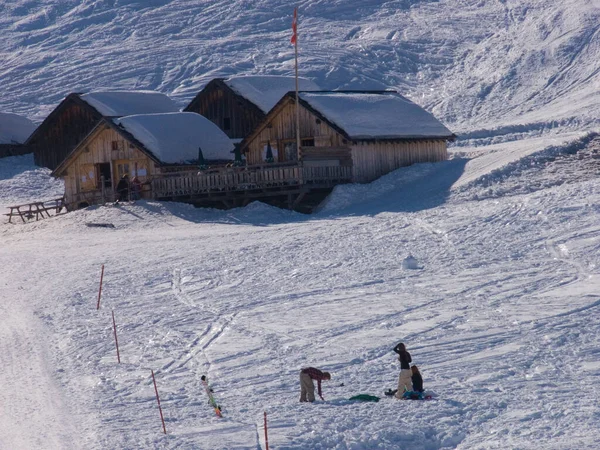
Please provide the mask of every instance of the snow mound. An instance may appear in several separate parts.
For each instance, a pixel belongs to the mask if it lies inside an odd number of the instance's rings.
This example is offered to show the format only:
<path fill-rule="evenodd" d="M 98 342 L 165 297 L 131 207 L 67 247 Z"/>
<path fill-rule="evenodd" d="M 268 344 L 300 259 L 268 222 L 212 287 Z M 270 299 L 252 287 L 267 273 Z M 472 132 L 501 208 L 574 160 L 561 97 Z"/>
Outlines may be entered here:
<path fill-rule="evenodd" d="M 420 269 L 417 259 L 411 255 L 408 255 L 402 262 L 402 268 L 406 270 L 415 270 Z"/>
<path fill-rule="evenodd" d="M 36 125 L 27 118 L 16 114 L 0 112 L 0 144 L 23 144 L 35 129 Z"/>

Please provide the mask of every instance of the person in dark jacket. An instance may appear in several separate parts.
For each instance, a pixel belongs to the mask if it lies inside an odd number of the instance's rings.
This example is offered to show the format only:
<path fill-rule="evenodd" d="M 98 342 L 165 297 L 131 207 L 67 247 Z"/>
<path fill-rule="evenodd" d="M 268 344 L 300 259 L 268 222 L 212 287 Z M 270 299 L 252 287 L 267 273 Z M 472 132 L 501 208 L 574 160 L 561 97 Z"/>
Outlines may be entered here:
<path fill-rule="evenodd" d="M 399 377 L 398 384 L 398 389 L 396 393 L 396 398 L 402 398 L 403 392 L 412 390 L 412 385 L 410 364 L 412 360 L 410 353 L 407 351 L 404 343 L 399 343 L 394 347 L 393 351 L 399 355 L 398 358 L 401 364 Z"/>
<path fill-rule="evenodd" d="M 301 389 L 300 402 L 314 402 L 315 400 L 314 391 L 315 389 L 313 380 L 317 380 L 318 386 L 318 394 L 322 401 L 323 399 L 321 385 L 321 380 L 330 380 L 331 376 L 329 372 L 323 372 L 318 369 L 311 367 L 301 369 L 300 376 L 300 381 Z"/>
<path fill-rule="evenodd" d="M 424 392 L 423 383 L 423 379 L 421 375 L 417 366 L 413 365 L 411 368 L 412 376 L 411 375 L 412 385 L 412 391 L 421 393 Z"/>
<path fill-rule="evenodd" d="M 128 174 L 124 174 L 121 179 L 118 183 L 116 188 L 118 196 L 118 202 L 121 201 L 128 201 L 129 199 L 129 183 Z"/>

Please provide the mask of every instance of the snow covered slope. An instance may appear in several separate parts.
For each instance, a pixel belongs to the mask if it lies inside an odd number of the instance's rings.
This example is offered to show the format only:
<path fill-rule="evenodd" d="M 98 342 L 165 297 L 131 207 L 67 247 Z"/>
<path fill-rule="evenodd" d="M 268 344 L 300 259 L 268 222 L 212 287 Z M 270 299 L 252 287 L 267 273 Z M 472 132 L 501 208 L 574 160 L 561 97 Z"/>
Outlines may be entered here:
<path fill-rule="evenodd" d="M 450 1 L 398 0 L 384 2 L 359 0 L 309 0 L 299 4 L 300 74 L 313 80 L 324 89 L 349 88 L 394 88 L 430 111 L 458 134 L 468 131 L 490 130 L 509 125 L 532 129 L 549 128 L 586 129 L 597 126 L 599 113 L 599 4 L 591 0 L 454 0 Z M 211 79 L 218 76 L 265 74 L 293 75 L 293 49 L 289 42 L 293 6 L 285 0 L 227 1 L 156 0 L 150 1 L 120 0 L 18 0 L 4 4 L 0 22 L 3 63 L 0 72 L 0 111 L 19 113 L 39 122 L 70 91 L 84 92 L 105 88 L 157 90 L 171 95 L 183 107 Z"/>
<path fill-rule="evenodd" d="M 0 352 L 0 418 L 7 428 L 0 438 L 0 449 L 104 449 L 108 448 L 263 449 L 263 411 L 268 411 L 270 448 L 301 449 L 594 449 L 599 447 L 599 361 L 600 253 L 600 139 L 590 134 L 571 144 L 553 146 L 472 179 L 473 161 L 456 157 L 445 163 L 416 165 L 396 171 L 371 184 L 339 186 L 319 214 L 306 216 L 258 204 L 228 211 L 197 209 L 183 204 L 142 202 L 116 207 L 93 207 L 31 224 L 0 224 L 2 301 Z M 426 403 L 383 399 L 379 403 L 355 404 L 347 399 L 361 392 L 379 396 L 396 383 L 399 365 L 391 348 L 403 340 L 437 399 Z M 54 188 L 47 174 L 21 158 L 6 158 L 0 174 L 4 193 L 21 190 L 21 177 L 32 177 L 51 194 Z M 310 364 L 333 372 L 333 380 L 324 383 L 325 403 L 299 404 L 298 370 Z M 217 419 L 199 382 L 207 373 L 225 418 Z M 163 436 L 150 371 L 155 372 L 168 434 Z M 122 363 L 118 365 L 113 337 L 111 311 L 115 312 Z M 96 309 L 101 264 L 105 265 L 101 309 Z M 410 254 L 416 259 L 416 269 L 405 268 L 402 261 Z M 86 224 L 113 224 L 114 228 L 90 227 Z"/>
<path fill-rule="evenodd" d="M 461 137 L 448 162 L 403 168 L 369 185 L 340 185 L 316 215 L 305 216 L 257 204 L 229 211 L 202 210 L 179 204 L 145 202 L 117 207 L 95 207 L 28 224 L 0 224 L 0 398 L 0 449 L 263 449 L 263 411 L 268 411 L 271 449 L 599 449 L 600 293 L 600 140 L 591 132 L 598 126 L 598 2 L 594 0 L 395 0 L 384 2 L 357 0 L 309 0 L 299 5 L 301 74 L 325 88 L 394 88 L 434 114 Z M 150 0 L 18 0 L 3 3 L 0 18 L 0 111 L 18 113 L 40 122 L 67 93 L 119 89 L 158 90 L 184 106 L 212 77 L 259 74 L 292 75 L 294 58 L 289 43 L 292 6 L 283 0 Z M 0 159 L 0 206 L 58 197 L 63 185 L 24 156 Z M 397 381 L 398 365 L 391 348 L 402 339 L 437 399 L 430 402 L 402 402 L 386 399 L 376 404 L 355 404 L 346 399 L 358 393 L 380 394 Z M 298 371 L 309 364 L 331 371 L 334 379 L 324 384 L 325 403 L 299 404 Z M 218 419 L 208 404 L 199 379 L 207 373 L 225 417 Z M 168 433 L 163 435 L 149 371 L 155 371 Z M 122 364 L 116 362 L 111 311 L 115 312 Z M 106 265 L 101 310 L 96 309 L 101 264 Z M 409 253 L 416 259 L 416 270 L 402 266 Z M 91 227 L 87 224 L 112 224 L 115 228 Z"/>

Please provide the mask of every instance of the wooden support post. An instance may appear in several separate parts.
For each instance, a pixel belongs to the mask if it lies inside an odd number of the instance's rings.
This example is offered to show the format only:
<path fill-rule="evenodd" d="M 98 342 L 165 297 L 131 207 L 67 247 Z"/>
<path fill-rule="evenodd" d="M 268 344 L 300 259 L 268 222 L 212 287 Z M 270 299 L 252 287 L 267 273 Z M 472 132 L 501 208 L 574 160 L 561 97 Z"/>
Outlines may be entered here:
<path fill-rule="evenodd" d="M 118 342 L 116 325 L 114 313 L 114 309 L 112 312 L 112 316 L 114 335 L 116 347 L 116 349 L 118 361 L 119 365 L 120 363 L 120 356 Z"/>
<path fill-rule="evenodd" d="M 101 277 L 99 289 L 97 304 L 97 310 L 99 310 L 100 304 L 101 295 L 102 289 L 103 279 L 104 267 L 104 263 L 102 266 L 101 273 Z"/>
<path fill-rule="evenodd" d="M 166 428 L 163 415 L 161 406 L 158 392 L 154 374 L 153 370 L 151 370 L 156 396 L 159 410 L 164 434 L 167 434 Z"/>

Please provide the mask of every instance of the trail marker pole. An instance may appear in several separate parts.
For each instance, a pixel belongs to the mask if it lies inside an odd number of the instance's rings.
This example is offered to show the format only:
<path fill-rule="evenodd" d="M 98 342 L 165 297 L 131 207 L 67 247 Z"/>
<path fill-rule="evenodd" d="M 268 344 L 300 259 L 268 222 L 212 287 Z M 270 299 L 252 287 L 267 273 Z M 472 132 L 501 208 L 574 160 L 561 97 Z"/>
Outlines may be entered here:
<path fill-rule="evenodd" d="M 264 413 L 264 430 L 265 438 L 266 450 L 269 450 L 268 436 L 267 425 L 267 414 L 265 410 Z"/>
<path fill-rule="evenodd" d="M 120 365 L 120 356 L 118 342 L 117 336 L 116 321 L 115 323 L 114 309 L 112 312 L 112 317 L 114 333 L 116 347 L 118 362 Z"/>
<path fill-rule="evenodd" d="M 99 310 L 100 304 L 101 295 L 102 289 L 103 279 L 104 269 L 104 265 L 103 263 L 101 273 L 101 277 L 99 289 L 97 304 L 97 310 Z"/>
<path fill-rule="evenodd" d="M 152 377 L 154 385 L 156 396 L 160 414 L 161 419 L 163 428 L 164 434 L 167 434 L 166 428 L 163 415 L 161 406 L 158 392 L 154 374 L 153 370 L 151 370 L 152 374 Z"/>

